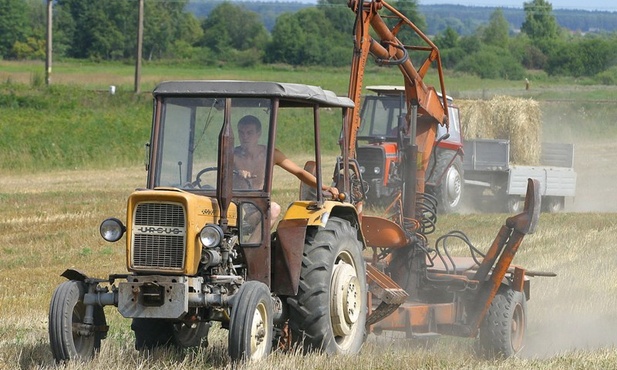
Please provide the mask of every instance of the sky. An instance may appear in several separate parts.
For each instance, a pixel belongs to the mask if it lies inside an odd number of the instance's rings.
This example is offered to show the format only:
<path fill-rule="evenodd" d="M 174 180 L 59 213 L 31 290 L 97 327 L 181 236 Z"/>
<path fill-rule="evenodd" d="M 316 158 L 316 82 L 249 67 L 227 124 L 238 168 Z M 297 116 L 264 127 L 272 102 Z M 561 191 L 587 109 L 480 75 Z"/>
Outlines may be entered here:
<path fill-rule="evenodd" d="M 572 10 L 577 9 L 593 11 L 593 10 L 617 12 L 617 0 L 549 0 L 548 2 L 553 5 L 553 9 L 567 9 Z M 470 6 L 503 7 L 508 7 L 523 8 L 523 3 L 532 1 L 530 0 L 417 0 L 419 4 L 423 5 L 442 4 L 456 4 Z M 281 1 L 289 1 L 305 3 L 317 3 L 317 0 L 278 0 Z"/>

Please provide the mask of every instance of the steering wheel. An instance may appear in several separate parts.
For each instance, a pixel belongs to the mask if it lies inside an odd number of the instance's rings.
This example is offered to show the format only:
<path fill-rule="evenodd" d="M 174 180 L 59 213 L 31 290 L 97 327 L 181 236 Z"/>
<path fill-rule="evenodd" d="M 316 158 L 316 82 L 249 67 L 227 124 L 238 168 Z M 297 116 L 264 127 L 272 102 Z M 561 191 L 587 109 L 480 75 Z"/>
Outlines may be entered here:
<path fill-rule="evenodd" d="M 196 186 L 200 189 L 211 190 L 215 188 L 210 185 L 206 184 L 202 186 L 201 181 L 201 176 L 208 172 L 215 171 L 217 171 L 218 167 L 206 167 L 198 172 L 193 183 Z"/>
<path fill-rule="evenodd" d="M 201 181 L 201 176 L 208 172 L 217 171 L 219 167 L 206 167 L 198 172 L 194 181 L 193 185 L 198 187 L 199 189 L 212 190 L 215 188 L 210 185 L 206 184 L 202 186 Z M 243 182 L 239 188 L 242 189 L 251 189 L 252 187 L 250 180 L 240 175 L 239 171 L 233 169 L 234 179 L 238 178 L 242 179 Z"/>

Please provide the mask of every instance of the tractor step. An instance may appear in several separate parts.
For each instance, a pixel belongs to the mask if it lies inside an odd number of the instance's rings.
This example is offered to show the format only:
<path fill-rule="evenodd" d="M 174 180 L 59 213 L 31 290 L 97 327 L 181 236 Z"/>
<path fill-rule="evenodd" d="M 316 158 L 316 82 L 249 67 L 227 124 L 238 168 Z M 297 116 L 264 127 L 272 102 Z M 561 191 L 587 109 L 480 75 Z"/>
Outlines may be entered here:
<path fill-rule="evenodd" d="M 402 304 L 406 301 L 409 296 L 401 287 L 388 276 L 370 264 L 367 264 L 367 279 L 369 286 L 369 290 L 372 294 L 381 303 L 374 309 L 373 309 L 367 318 L 366 323 L 367 327 L 376 323 L 387 317 L 392 313 Z"/>

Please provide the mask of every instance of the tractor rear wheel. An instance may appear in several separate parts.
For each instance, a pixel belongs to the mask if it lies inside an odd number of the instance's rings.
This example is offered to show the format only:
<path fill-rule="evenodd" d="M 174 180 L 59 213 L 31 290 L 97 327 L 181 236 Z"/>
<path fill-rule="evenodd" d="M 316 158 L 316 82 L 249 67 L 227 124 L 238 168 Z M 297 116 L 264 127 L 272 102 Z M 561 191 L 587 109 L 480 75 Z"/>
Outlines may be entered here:
<path fill-rule="evenodd" d="M 273 304 L 269 288 L 264 283 L 256 281 L 248 281 L 241 286 L 240 290 L 234 298 L 231 314 L 229 331 L 228 336 L 228 349 L 230 357 L 234 360 L 256 360 L 264 358 L 270 354 L 272 346 L 274 329 L 273 322 Z"/>
<path fill-rule="evenodd" d="M 330 354 L 353 354 L 359 351 L 365 339 L 365 326 L 367 309 L 366 268 L 361 254 L 362 245 L 358 238 L 356 229 L 347 220 L 331 217 L 325 228 L 308 232 L 304 250 L 298 295 L 288 298 L 289 310 L 289 324 L 294 342 L 301 344 L 306 351 L 317 350 Z"/>
<path fill-rule="evenodd" d="M 461 158 L 455 152 L 448 150 L 442 150 L 437 152 L 437 161 L 433 175 L 428 181 L 435 182 L 441 177 L 441 181 L 439 185 L 429 189 L 437 199 L 439 209 L 445 213 L 455 213 L 460 211 L 463 201 L 464 182 L 463 175 L 463 164 Z M 456 156 L 449 167 L 452 156 Z"/>
<path fill-rule="evenodd" d="M 71 280 L 64 282 L 57 287 L 52 296 L 49 313 L 49 336 L 53 357 L 58 362 L 72 360 L 90 360 L 100 348 L 101 340 L 105 338 L 106 332 L 106 324 L 104 312 L 102 306 L 94 306 L 93 315 L 94 323 L 89 325 L 84 322 L 86 314 L 86 306 L 83 301 L 88 286 L 82 281 Z"/>
<path fill-rule="evenodd" d="M 491 358 L 505 358 L 510 357 L 518 353 L 524 347 L 524 339 L 526 328 L 526 301 L 524 293 L 516 291 L 506 286 L 502 286 L 499 290 L 494 298 L 483 322 L 480 328 L 479 343 L 482 351 L 485 356 Z"/>

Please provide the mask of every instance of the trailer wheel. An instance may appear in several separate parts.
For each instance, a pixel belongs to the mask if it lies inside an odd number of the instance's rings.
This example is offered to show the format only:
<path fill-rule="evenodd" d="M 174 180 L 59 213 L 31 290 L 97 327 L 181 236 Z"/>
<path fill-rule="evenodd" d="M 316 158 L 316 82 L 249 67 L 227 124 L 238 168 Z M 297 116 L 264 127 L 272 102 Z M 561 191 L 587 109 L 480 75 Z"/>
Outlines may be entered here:
<path fill-rule="evenodd" d="M 541 206 L 544 211 L 550 213 L 556 213 L 562 211 L 564 208 L 565 203 L 565 199 L 564 197 L 560 197 L 550 196 L 551 197 L 546 197 L 542 198 L 542 204 Z"/>
<path fill-rule="evenodd" d="M 433 195 L 437 198 L 439 209 L 445 213 L 454 213 L 459 211 L 462 205 L 463 191 L 464 184 L 463 175 L 463 167 L 461 157 L 457 156 L 450 167 L 447 167 L 455 153 L 446 150 L 438 152 L 437 164 L 433 172 L 433 176 L 428 180 L 435 183 L 443 174 L 440 184 L 432 188 Z"/>
<path fill-rule="evenodd" d="M 289 324 L 294 342 L 302 345 L 306 351 L 318 350 L 330 354 L 353 354 L 359 352 L 365 338 L 365 326 L 367 309 L 366 272 L 365 264 L 361 254 L 362 245 L 357 236 L 357 231 L 347 220 L 332 217 L 324 228 L 308 234 L 304 249 L 298 295 L 288 298 L 289 309 Z"/>
<path fill-rule="evenodd" d="M 505 358 L 510 357 L 518 353 L 524 347 L 524 339 L 526 328 L 526 300 L 524 294 L 516 291 L 506 286 L 502 286 L 494 298 L 483 322 L 480 328 L 479 343 L 482 351 L 485 356 L 491 358 Z"/>
<path fill-rule="evenodd" d="M 229 331 L 228 336 L 228 349 L 230 357 L 234 360 L 256 360 L 264 358 L 271 352 L 274 328 L 273 323 L 273 304 L 269 288 L 263 282 L 253 281 L 248 281 L 241 286 L 240 290 L 234 298 L 231 314 Z"/>
<path fill-rule="evenodd" d="M 86 306 L 82 303 L 88 286 L 83 282 L 74 280 L 61 283 L 55 290 L 52 296 L 49 313 L 49 335 L 52 353 L 54 358 L 57 362 L 72 360 L 90 360 L 100 348 L 101 340 L 105 338 L 106 330 L 106 325 L 103 307 L 95 305 L 93 310 L 94 325 L 87 325 L 83 322 L 86 315 Z"/>
<path fill-rule="evenodd" d="M 517 214 L 522 212 L 523 211 L 524 203 L 524 198 L 521 197 L 517 195 L 507 196 L 506 204 L 507 208 L 507 212 Z"/>

